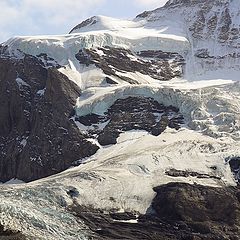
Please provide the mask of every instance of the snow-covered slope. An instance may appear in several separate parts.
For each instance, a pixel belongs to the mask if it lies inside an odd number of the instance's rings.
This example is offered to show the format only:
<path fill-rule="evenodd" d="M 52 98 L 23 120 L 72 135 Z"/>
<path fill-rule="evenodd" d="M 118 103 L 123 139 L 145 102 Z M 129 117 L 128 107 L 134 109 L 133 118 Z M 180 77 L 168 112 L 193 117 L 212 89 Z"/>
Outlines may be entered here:
<path fill-rule="evenodd" d="M 9 185 L 1 187 L 0 204 L 1 214 L 0 223 L 11 229 L 19 230 L 28 236 L 34 236 L 40 239 L 84 239 L 88 239 L 89 229 L 73 215 L 66 211 L 66 207 L 76 202 L 83 206 L 98 208 L 106 211 L 146 213 L 155 194 L 151 188 L 169 182 L 184 182 L 194 184 L 200 184 L 208 186 L 220 186 L 233 185 L 234 183 L 229 165 L 225 164 L 225 158 L 231 155 L 239 154 L 239 143 L 214 139 L 184 128 L 179 131 L 169 129 L 157 138 L 145 132 L 139 131 L 132 131 L 122 134 L 118 140 L 118 144 L 100 149 L 97 154 L 85 160 L 85 163 L 78 167 L 72 168 L 60 174 L 41 180 L 32 183 L 14 186 Z M 170 174 L 173 169 L 184 172 L 178 176 Z M 73 198 L 66 193 L 73 190 L 76 194 Z"/>
<path fill-rule="evenodd" d="M 146 20 L 145 28 L 158 28 L 165 29 L 166 33 L 170 34 L 178 30 L 182 36 L 187 38 L 190 44 L 190 50 L 187 56 L 188 62 L 186 69 L 186 77 L 189 79 L 201 79 L 203 74 L 209 71 L 214 71 L 218 69 L 228 69 L 232 72 L 235 70 L 239 70 L 240 63 L 239 58 L 239 48 L 240 44 L 239 33 L 240 22 L 239 24 L 240 10 L 238 0 L 206 1 L 208 0 L 197 1 L 191 0 L 189 1 L 177 0 L 167 2 L 165 7 L 141 14 L 136 19 L 137 21 Z M 217 74 L 215 71 L 215 76 L 221 76 L 222 73 Z M 231 76 L 226 73 L 223 75 Z M 174 24 L 172 20 L 174 15 Z"/>
<path fill-rule="evenodd" d="M 239 70 L 239 53 L 238 49 L 239 45 L 239 6 L 237 0 L 226 0 L 221 2 L 213 1 L 192 1 L 194 2 L 177 1 L 169 2 L 165 7 L 149 12 L 145 12 L 139 15 L 132 21 L 121 20 L 103 16 L 95 16 L 81 23 L 71 30 L 70 35 L 54 36 L 18 37 L 9 40 L 5 43 L 14 48 L 18 48 L 30 54 L 36 55 L 43 52 L 48 54 L 60 63 L 64 65 L 68 64 L 68 59 L 75 60 L 74 55 L 82 48 L 87 48 L 107 46 L 129 48 L 135 52 L 145 50 L 157 50 L 177 52 L 185 55 L 188 64 L 186 66 L 185 77 L 189 80 L 194 78 L 201 79 L 206 72 L 224 68 L 233 70 Z M 224 75 L 232 76 L 227 71 Z M 216 75 L 221 77 L 221 72 Z"/>
<path fill-rule="evenodd" d="M 81 48 L 94 48 L 107 46 L 130 49 L 136 52 L 146 50 L 158 50 L 183 53 L 190 48 L 188 40 L 184 37 L 176 35 L 162 34 L 161 30 L 151 29 L 147 29 L 140 23 L 119 20 L 117 19 L 110 20 L 110 25 L 105 28 L 105 24 L 97 25 L 95 29 L 94 25 L 88 29 L 84 28 L 82 32 L 59 36 L 40 36 L 18 37 L 13 38 L 4 43 L 15 50 L 17 48 L 29 54 L 36 55 L 42 53 L 46 53 L 51 57 L 58 61 L 58 64 L 67 65 L 69 59 L 74 63 L 76 60 L 75 55 Z M 126 22 L 127 22 L 125 29 L 121 26 Z M 105 17 L 98 18 L 105 20 Z"/>
<path fill-rule="evenodd" d="M 99 123 L 80 123 L 78 119 L 87 115 L 93 118 L 105 116 L 107 111 L 117 100 L 132 97 L 152 98 L 162 105 L 177 108 L 184 118 L 184 122 L 178 130 L 168 127 L 158 137 L 141 130 L 122 131 L 120 128 L 116 144 L 102 147 L 95 135 L 90 133 L 87 140 L 101 148 L 92 156 L 78 161 L 83 164 L 56 175 L 24 185 L 11 186 L 9 196 L 4 185 L 0 191 L 5 192 L 0 197 L 0 207 L 5 213 L 1 221 L 8 227 L 20 230 L 26 234 L 39 236 L 46 234 L 42 239 L 83 239 L 88 230 L 80 223 L 82 236 L 77 229 L 78 220 L 63 209 L 75 203 L 108 211 L 122 212 L 126 211 L 144 213 L 148 210 L 155 195 L 153 187 L 170 182 L 181 182 L 218 187 L 237 185 L 229 165 L 229 160 L 240 157 L 240 93 L 240 54 L 239 50 L 240 8 L 237 0 L 198 1 L 194 0 L 171 0 L 162 8 L 140 14 L 132 21 L 120 20 L 102 16 L 95 16 L 74 27 L 70 34 L 59 36 L 40 36 L 14 37 L 3 44 L 12 55 L 17 50 L 36 56 L 45 53 L 59 64 L 58 71 L 64 74 L 81 88 L 81 94 L 76 100 L 75 115 L 70 117 L 70 121 L 74 121 L 82 134 L 105 128 L 112 119 Z M 16 202 L 9 203 L 14 191 L 25 198 L 23 204 L 25 210 L 16 215 Z M 73 198 L 66 193 L 71 189 L 77 194 Z M 32 202 L 40 204 L 42 208 L 36 208 Z M 24 219 L 25 223 L 21 227 L 19 223 Z M 44 221 L 44 215 L 47 211 L 48 216 Z M 53 204 L 48 209 L 44 205 Z M 73 230 L 69 238 L 69 228 Z M 58 224 L 63 225 L 60 230 Z M 162 118 L 161 114 L 156 117 Z"/>

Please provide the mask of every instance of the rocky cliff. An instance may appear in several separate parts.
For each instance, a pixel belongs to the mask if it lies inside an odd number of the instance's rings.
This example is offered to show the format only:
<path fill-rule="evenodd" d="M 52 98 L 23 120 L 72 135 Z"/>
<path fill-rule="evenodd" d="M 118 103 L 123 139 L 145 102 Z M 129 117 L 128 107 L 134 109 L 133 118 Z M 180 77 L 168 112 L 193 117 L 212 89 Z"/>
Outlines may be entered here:
<path fill-rule="evenodd" d="M 73 112 L 76 99 L 80 94 L 80 88 L 58 71 L 56 67 L 46 67 L 41 59 L 19 52 L 17 56 L 11 56 L 6 52 L 1 54 L 0 59 L 0 87 L 1 91 L 0 98 L 1 103 L 0 110 L 0 181 L 4 182 L 16 177 L 24 181 L 29 181 L 48 176 L 52 174 L 57 173 L 71 166 L 73 163 L 81 158 L 89 156 L 96 152 L 98 147 L 87 141 L 81 134 L 73 122 L 69 120 Z"/>

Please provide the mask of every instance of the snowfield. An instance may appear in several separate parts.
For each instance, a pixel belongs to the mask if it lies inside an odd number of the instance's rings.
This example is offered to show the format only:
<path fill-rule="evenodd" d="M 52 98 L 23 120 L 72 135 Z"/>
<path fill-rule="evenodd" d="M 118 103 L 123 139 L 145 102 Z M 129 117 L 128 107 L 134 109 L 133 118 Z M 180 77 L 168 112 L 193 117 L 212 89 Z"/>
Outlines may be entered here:
<path fill-rule="evenodd" d="M 155 137 L 143 131 L 132 131 L 121 134 L 116 145 L 109 146 L 102 148 L 93 156 L 84 160 L 84 164 L 53 176 L 27 184 L 11 185 L 2 185 L 0 199 L 1 219 L 0 223 L 12 229 L 19 230 L 29 236 L 33 236 L 38 239 L 87 239 L 88 228 L 65 209 L 75 201 L 84 206 L 93 206 L 104 210 L 127 211 L 136 211 L 142 213 L 148 211 L 155 194 L 152 188 L 156 186 L 170 182 L 181 182 L 194 183 L 217 187 L 235 184 L 230 168 L 225 159 L 230 155 L 239 155 L 240 143 L 227 138 L 217 139 L 205 136 L 201 133 L 184 128 L 178 131 L 169 129 L 159 136 Z M 199 178 L 195 176 L 185 177 L 172 177 L 165 174 L 169 169 L 186 170 L 215 177 L 217 178 Z M 72 189 L 79 194 L 73 199 L 66 193 Z"/>

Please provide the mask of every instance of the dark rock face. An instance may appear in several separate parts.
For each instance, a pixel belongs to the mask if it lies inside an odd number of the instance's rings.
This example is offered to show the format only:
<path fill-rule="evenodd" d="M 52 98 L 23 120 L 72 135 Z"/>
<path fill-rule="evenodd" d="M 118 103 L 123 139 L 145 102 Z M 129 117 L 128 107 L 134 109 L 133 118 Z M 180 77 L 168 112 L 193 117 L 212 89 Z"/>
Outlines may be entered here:
<path fill-rule="evenodd" d="M 4 229 L 4 228 L 1 224 L 0 226 L 0 239 L 3 240 L 27 240 L 27 236 L 26 238 L 22 233 L 10 230 L 11 229 Z"/>
<path fill-rule="evenodd" d="M 93 64 L 102 69 L 105 74 L 111 76 L 115 76 L 131 84 L 137 84 L 137 82 L 130 78 L 121 75 L 121 73 L 128 72 L 138 72 L 143 74 L 148 75 L 155 79 L 164 81 L 169 80 L 175 77 L 179 77 L 183 75 L 184 58 L 180 54 L 158 51 L 143 51 L 135 54 L 129 50 L 124 49 L 120 48 L 104 47 L 105 48 L 92 49 L 88 49 L 80 50 L 76 57 L 80 63 L 88 65 Z M 103 54 L 98 54 L 100 50 Z"/>
<path fill-rule="evenodd" d="M 57 71 L 55 67 L 50 67 L 45 65 L 48 60 L 46 56 L 42 56 L 38 58 L 28 55 L 23 54 L 22 58 L 2 54 L 0 58 L 0 99 L 1 103 L 0 108 L 0 181 L 4 182 L 13 178 L 17 178 L 25 181 L 29 181 L 47 176 L 61 171 L 71 166 L 72 163 L 82 157 L 86 157 L 95 153 L 98 147 L 85 140 L 78 130 L 73 122 L 69 120 L 71 114 L 77 97 L 80 95 L 80 89 L 64 75 Z M 41 61 L 43 57 L 45 62 Z"/>
<path fill-rule="evenodd" d="M 172 177 L 192 177 L 203 178 L 207 179 L 205 178 L 210 178 L 218 180 L 222 179 L 220 178 L 222 177 L 215 175 L 217 174 L 204 174 L 196 172 L 184 170 L 171 169 L 167 169 L 169 170 L 166 170 L 165 174 Z"/>
<path fill-rule="evenodd" d="M 42 54 L 37 55 L 38 59 L 43 63 L 46 68 L 50 67 L 54 67 L 58 68 L 63 67 L 56 62 L 58 61 L 56 61 L 52 58 L 47 55 L 46 53 L 42 53 Z"/>
<path fill-rule="evenodd" d="M 91 231 L 91 235 L 92 239 L 106 239 L 110 240 L 117 239 L 121 239 L 168 240 L 235 240 L 239 239 L 240 233 L 240 189 L 235 187 L 223 188 L 217 188 L 198 185 L 191 185 L 183 183 L 171 183 L 154 188 L 157 194 L 152 203 L 152 212 L 145 215 L 139 215 L 136 213 L 118 213 L 114 210 L 108 213 L 98 210 L 77 205 L 77 203 L 73 204 L 68 210 L 84 221 Z M 128 222 L 130 220 L 136 220 L 132 223 Z"/>
<path fill-rule="evenodd" d="M 73 28 L 69 33 L 70 34 L 74 32 L 74 31 L 82 28 L 88 26 L 95 24 L 97 21 L 95 16 L 93 17 L 92 17 L 82 22 Z"/>
<path fill-rule="evenodd" d="M 167 221 L 182 224 L 183 222 L 196 233 L 205 234 L 205 238 L 198 238 L 201 239 L 238 239 L 239 234 L 240 218 L 239 188 L 216 188 L 198 185 L 193 185 L 181 183 L 171 183 L 166 185 L 160 186 L 154 189 L 157 193 L 157 195 L 153 201 L 153 206 L 158 216 Z"/>
<path fill-rule="evenodd" d="M 118 99 L 107 111 L 104 116 L 93 114 L 88 115 L 80 117 L 76 117 L 75 120 L 86 126 L 92 126 L 92 129 L 88 131 L 88 136 L 93 138 L 97 138 L 101 145 L 115 144 L 119 134 L 125 131 L 134 130 L 144 130 L 156 136 L 161 134 L 165 130 L 167 126 L 172 128 L 179 129 L 183 121 L 183 116 L 180 114 L 178 109 L 172 106 L 167 107 L 159 103 L 152 98 L 136 97 L 129 97 L 125 99 Z M 99 129 L 97 125 L 106 123 L 106 125 L 103 129 Z"/>
<path fill-rule="evenodd" d="M 230 157 L 226 159 L 226 162 L 229 163 L 231 170 L 234 176 L 236 181 L 238 184 L 239 186 L 240 182 L 240 157 Z"/>
<path fill-rule="evenodd" d="M 196 18 L 192 25 L 189 28 L 192 33 L 193 37 L 200 39 L 205 39 L 205 35 L 204 33 L 207 29 L 208 37 L 210 36 L 213 37 L 217 30 L 217 36 L 215 36 L 218 40 L 219 43 L 224 43 L 230 40 L 230 41 L 235 39 L 238 38 L 235 32 L 237 30 L 232 25 L 231 13 L 228 7 L 229 1 L 221 2 L 222 3 L 217 3 L 213 1 L 212 3 L 207 2 L 205 5 L 201 5 L 200 9 L 197 13 Z M 215 4 L 218 6 L 221 5 L 226 7 L 223 12 L 216 13 L 213 11 L 211 11 L 211 15 L 209 19 L 209 13 L 211 8 L 214 8 Z"/>

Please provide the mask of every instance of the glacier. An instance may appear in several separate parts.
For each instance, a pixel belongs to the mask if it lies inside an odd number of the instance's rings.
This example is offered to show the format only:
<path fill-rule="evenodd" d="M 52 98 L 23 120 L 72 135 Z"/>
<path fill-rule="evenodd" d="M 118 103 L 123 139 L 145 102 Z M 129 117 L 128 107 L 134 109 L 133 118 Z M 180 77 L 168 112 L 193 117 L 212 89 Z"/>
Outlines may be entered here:
<path fill-rule="evenodd" d="M 80 87 L 81 95 L 76 99 L 75 110 L 76 116 L 84 116 L 92 113 L 102 115 L 112 106 L 117 99 L 124 99 L 130 96 L 150 97 L 166 106 L 176 106 L 184 116 L 185 124 L 180 130 L 168 129 L 158 136 L 153 136 L 146 131 L 134 130 L 121 133 L 116 145 L 102 146 L 95 140 L 88 138 L 100 147 L 95 155 L 79 160 L 82 164 L 55 175 L 32 182 L 14 185 L 0 185 L 0 207 L 1 211 L 0 223 L 7 228 L 18 230 L 30 237 L 37 239 L 88 239 L 90 228 L 65 209 L 76 202 L 82 206 L 89 206 L 106 211 L 114 209 L 118 212 L 127 211 L 145 214 L 156 194 L 153 187 L 171 182 L 181 182 L 215 187 L 236 186 L 236 182 L 226 158 L 240 156 L 240 84 L 239 73 L 240 69 L 239 46 L 239 39 L 233 39 L 229 42 L 219 42 L 218 29 L 223 25 L 222 18 L 218 19 L 216 28 L 210 34 L 207 23 L 216 12 L 218 16 L 224 16 L 226 5 L 208 4 L 206 24 L 199 29 L 195 24 L 199 22 L 199 5 L 195 4 L 190 9 L 184 5 L 173 5 L 171 0 L 163 8 L 141 14 L 131 21 L 116 19 L 103 16 L 96 16 L 75 27 L 69 34 L 54 36 L 19 36 L 10 39 L 2 44 L 8 47 L 8 51 L 13 53 L 18 50 L 34 56 L 45 53 L 60 65 L 59 71 Z M 174 78 L 169 81 L 159 81 L 145 74 L 137 72 L 122 72 L 121 74 L 134 80 L 138 84 L 131 84 L 123 81 L 115 76 L 111 76 L 118 84 L 110 85 L 103 82 L 108 75 L 94 64 L 87 66 L 79 62 L 75 56 L 81 49 L 97 49 L 99 56 L 103 53 L 98 48 L 108 47 L 128 49 L 135 53 L 147 50 L 180 53 L 186 61 L 183 76 Z M 240 11 L 237 1 L 225 1 L 231 12 L 232 21 L 230 25 L 239 26 Z M 169 176 L 165 173 L 171 169 L 196 172 L 208 177 L 203 178 L 194 176 L 180 177 Z M 80 195 L 72 198 L 67 192 L 74 188 Z M 86 127 L 77 123 L 80 131 L 85 131 Z M 45 88 L 38 92 L 39 96 L 44 96 Z M 202 36 L 192 36 L 200 31 Z M 17 79 L 19 86 L 25 83 Z"/>

